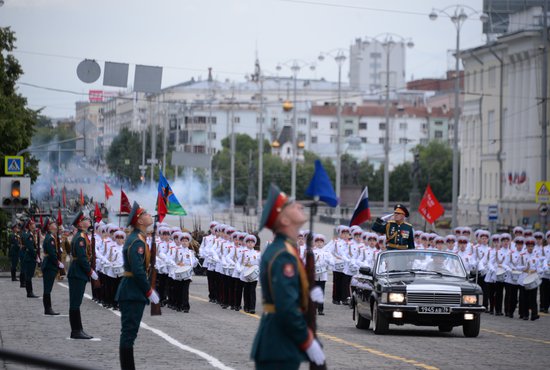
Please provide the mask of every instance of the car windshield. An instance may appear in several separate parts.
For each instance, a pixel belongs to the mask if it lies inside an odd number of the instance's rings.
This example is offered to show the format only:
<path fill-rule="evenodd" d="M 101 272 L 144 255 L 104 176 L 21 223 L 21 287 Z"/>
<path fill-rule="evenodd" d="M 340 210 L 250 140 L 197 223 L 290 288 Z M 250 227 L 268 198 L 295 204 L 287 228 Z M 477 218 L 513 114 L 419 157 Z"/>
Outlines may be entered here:
<path fill-rule="evenodd" d="M 423 250 L 421 251 L 391 251 L 380 254 L 376 270 L 376 274 L 400 274 L 404 273 L 415 274 L 433 274 L 466 278 L 466 272 L 458 256 L 450 253 L 446 253 L 435 251 L 429 251 Z"/>

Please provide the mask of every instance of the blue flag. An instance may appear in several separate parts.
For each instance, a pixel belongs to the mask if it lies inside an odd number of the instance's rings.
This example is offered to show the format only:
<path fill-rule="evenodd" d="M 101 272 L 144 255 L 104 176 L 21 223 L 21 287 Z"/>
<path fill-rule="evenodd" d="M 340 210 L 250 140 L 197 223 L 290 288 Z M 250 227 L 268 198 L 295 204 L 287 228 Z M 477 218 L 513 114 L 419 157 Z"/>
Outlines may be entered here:
<path fill-rule="evenodd" d="M 320 200 L 333 207 L 336 207 L 338 204 L 338 200 L 328 175 L 325 170 L 320 161 L 321 160 L 315 160 L 315 169 L 314 174 L 310 183 L 306 191 L 306 195 L 312 197 L 319 196 Z"/>
<path fill-rule="evenodd" d="M 159 175 L 158 194 L 158 198 L 163 200 L 164 204 L 159 207 L 157 205 L 159 212 L 162 212 L 162 206 L 166 206 L 166 213 L 172 215 L 178 215 L 183 216 L 187 215 L 186 211 L 181 205 L 172 190 L 167 180 L 163 175 L 162 171 L 160 171 Z"/>

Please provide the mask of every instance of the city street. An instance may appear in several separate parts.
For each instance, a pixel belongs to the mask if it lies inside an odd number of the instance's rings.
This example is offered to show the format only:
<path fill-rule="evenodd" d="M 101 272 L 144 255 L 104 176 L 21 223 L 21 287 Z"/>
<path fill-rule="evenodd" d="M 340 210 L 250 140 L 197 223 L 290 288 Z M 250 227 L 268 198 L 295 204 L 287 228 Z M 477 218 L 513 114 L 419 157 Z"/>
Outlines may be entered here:
<path fill-rule="evenodd" d="M 364 331 L 355 328 L 348 306 L 337 306 L 327 302 L 324 317 L 318 317 L 319 335 L 324 345 L 330 369 L 469 369 L 542 369 L 548 366 L 550 343 L 550 316 L 544 314 L 536 322 L 483 315 L 481 332 L 478 338 L 465 338 L 460 327 L 449 333 L 439 333 L 436 328 L 420 328 L 412 326 L 391 327 L 389 335 L 375 336 L 371 330 Z M 227 310 L 207 301 L 206 277 L 194 277 L 190 290 L 190 313 L 179 313 L 164 307 L 162 316 L 151 317 L 147 306 L 135 347 L 135 360 L 137 369 L 253 369 L 253 363 L 249 358 L 251 344 L 257 328 L 259 316 Z M 106 309 L 91 301 L 89 287 L 81 309 L 84 330 L 95 337 L 92 341 L 71 340 L 68 313 L 68 286 L 66 280 L 55 283 L 52 295 L 53 309 L 63 314 L 59 316 L 44 316 L 41 299 L 27 299 L 18 282 L 12 282 L 5 273 L 0 279 L 0 309 L 2 313 L 0 323 L 0 343 L 2 347 L 48 357 L 75 362 L 100 369 L 118 369 L 118 345 L 120 326 L 119 312 Z M 0 360 L 0 369 L 11 369 L 35 368 Z M 42 278 L 33 278 L 35 294 L 42 295 Z M 257 313 L 261 314 L 260 289 L 258 289 Z M 332 283 L 327 285 L 327 298 L 331 295 Z M 304 362 L 302 369 L 308 368 Z"/>

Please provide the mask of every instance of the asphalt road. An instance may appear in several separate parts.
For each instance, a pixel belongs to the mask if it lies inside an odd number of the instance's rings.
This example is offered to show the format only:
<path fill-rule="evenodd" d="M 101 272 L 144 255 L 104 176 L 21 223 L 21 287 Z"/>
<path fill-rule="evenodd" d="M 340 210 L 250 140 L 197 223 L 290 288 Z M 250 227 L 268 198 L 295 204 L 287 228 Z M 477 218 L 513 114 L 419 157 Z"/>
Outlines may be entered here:
<path fill-rule="evenodd" d="M 481 332 L 478 338 L 464 338 L 461 328 L 456 328 L 450 333 L 439 333 L 436 328 L 421 328 L 408 325 L 398 327 L 390 325 L 390 334 L 382 336 L 374 335 L 372 331 L 356 329 L 348 307 L 326 303 L 325 316 L 318 318 L 319 334 L 327 355 L 329 369 L 364 369 L 368 368 L 387 369 L 545 369 L 550 365 L 550 316 L 544 315 L 536 322 L 483 315 Z M 179 313 L 163 307 L 163 315 L 151 317 L 147 307 L 135 347 L 136 369 L 254 369 L 253 362 L 249 359 L 250 347 L 258 325 L 259 316 L 221 309 L 218 305 L 207 302 L 206 277 L 194 277 L 191 287 L 191 312 Z M 3 347 L 65 361 L 70 361 L 101 369 L 119 369 L 118 350 L 120 319 L 118 311 L 107 310 L 86 298 L 82 306 L 82 318 L 84 330 L 95 337 L 92 341 L 71 340 L 68 316 L 68 287 L 66 281 L 55 283 L 52 295 L 54 309 L 64 314 L 56 317 L 43 315 L 42 300 L 26 298 L 24 289 L 4 275 L 0 277 L 0 343 Z M 0 369 L 35 369 L 22 365 L 0 359 Z M 41 278 L 34 278 L 35 294 L 42 295 Z M 332 283 L 327 285 L 327 298 L 331 295 Z M 258 289 L 258 313 L 261 300 Z M 309 368 L 304 362 L 302 369 Z"/>

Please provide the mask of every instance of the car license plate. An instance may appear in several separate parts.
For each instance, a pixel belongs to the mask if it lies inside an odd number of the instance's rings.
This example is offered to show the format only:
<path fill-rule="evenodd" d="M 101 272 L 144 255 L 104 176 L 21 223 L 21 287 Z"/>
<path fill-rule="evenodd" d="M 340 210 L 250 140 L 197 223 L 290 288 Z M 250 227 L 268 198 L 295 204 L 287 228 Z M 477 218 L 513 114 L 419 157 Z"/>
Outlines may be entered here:
<path fill-rule="evenodd" d="M 419 313 L 439 314 L 446 314 L 450 313 L 450 307 L 434 306 L 420 306 L 418 310 Z"/>

